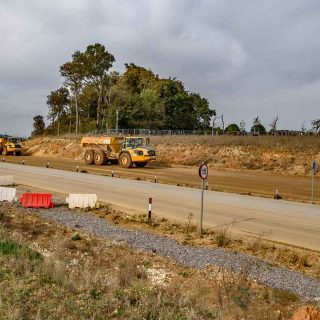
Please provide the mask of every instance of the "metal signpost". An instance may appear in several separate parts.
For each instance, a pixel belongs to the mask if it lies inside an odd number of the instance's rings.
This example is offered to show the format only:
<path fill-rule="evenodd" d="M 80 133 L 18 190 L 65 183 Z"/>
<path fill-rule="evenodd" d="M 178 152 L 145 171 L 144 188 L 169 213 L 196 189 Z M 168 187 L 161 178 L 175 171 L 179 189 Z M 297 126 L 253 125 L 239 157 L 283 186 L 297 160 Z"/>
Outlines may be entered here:
<path fill-rule="evenodd" d="M 203 214 L 203 210 L 204 192 L 204 183 L 205 181 L 208 177 L 208 167 L 206 164 L 202 163 L 199 168 L 199 175 L 202 180 L 201 187 L 201 205 L 200 220 L 199 231 L 199 235 L 203 234 L 202 233 Z"/>
<path fill-rule="evenodd" d="M 314 185 L 315 175 L 318 171 L 318 164 L 315 159 L 314 161 L 313 159 L 311 167 L 312 175 L 312 191 L 311 200 L 313 204 L 314 201 Z"/>

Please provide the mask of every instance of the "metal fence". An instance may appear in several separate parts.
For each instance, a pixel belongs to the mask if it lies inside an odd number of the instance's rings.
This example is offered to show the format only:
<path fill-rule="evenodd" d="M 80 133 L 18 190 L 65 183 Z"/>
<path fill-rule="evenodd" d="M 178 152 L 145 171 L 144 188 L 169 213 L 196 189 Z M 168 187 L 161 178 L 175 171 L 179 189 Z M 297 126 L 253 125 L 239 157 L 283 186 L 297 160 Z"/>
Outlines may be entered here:
<path fill-rule="evenodd" d="M 137 128 L 135 129 L 113 129 L 93 131 L 88 133 L 88 135 L 107 135 L 140 136 L 172 136 L 195 135 L 239 135 L 237 136 L 244 135 L 253 135 L 252 133 L 246 132 L 224 132 L 221 130 L 210 129 L 206 130 L 163 130 L 141 129 Z M 279 130 L 274 133 L 269 133 L 268 135 L 294 136 L 309 135 L 317 135 L 312 132 L 307 132 L 288 130 Z M 259 135 L 258 133 L 254 135 Z"/>
<path fill-rule="evenodd" d="M 134 136 L 166 136 L 187 135 L 211 135 L 211 130 L 206 131 L 186 130 L 162 130 L 140 129 L 107 129 L 109 130 L 104 130 L 94 131 L 87 134 L 90 135 L 121 135 L 125 136 L 129 135 Z"/>

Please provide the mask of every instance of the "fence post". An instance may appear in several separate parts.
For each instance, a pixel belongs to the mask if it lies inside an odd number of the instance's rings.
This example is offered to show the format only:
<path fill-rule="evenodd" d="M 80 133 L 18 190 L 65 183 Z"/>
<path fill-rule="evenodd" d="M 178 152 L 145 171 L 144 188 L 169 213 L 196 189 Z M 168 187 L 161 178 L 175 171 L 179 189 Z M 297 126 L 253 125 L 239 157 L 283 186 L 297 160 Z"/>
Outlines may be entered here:
<path fill-rule="evenodd" d="M 152 215 L 152 199 L 153 198 L 149 197 L 148 210 L 148 221 L 151 221 Z"/>

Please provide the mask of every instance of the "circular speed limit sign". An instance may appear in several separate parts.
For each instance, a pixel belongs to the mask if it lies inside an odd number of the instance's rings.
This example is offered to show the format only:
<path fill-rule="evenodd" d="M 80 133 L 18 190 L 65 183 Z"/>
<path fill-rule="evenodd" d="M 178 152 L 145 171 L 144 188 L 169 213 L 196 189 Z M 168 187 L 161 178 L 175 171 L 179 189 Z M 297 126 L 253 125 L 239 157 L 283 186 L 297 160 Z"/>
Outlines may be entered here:
<path fill-rule="evenodd" d="M 203 180 L 207 179 L 208 175 L 208 166 L 205 164 L 201 164 L 199 168 L 199 174 L 200 178 L 204 179 Z"/>

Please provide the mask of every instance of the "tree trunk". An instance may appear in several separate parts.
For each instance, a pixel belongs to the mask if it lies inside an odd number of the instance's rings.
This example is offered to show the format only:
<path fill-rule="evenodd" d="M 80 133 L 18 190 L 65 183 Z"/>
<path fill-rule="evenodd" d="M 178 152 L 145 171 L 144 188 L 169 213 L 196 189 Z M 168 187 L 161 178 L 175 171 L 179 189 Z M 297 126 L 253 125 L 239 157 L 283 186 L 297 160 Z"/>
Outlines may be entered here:
<path fill-rule="evenodd" d="M 57 121 L 58 123 L 58 130 L 57 128 L 58 133 L 57 133 L 59 137 L 60 133 L 60 122 L 59 117 Z"/>
<path fill-rule="evenodd" d="M 76 120 L 75 133 L 78 134 L 79 118 L 78 102 L 77 98 L 77 94 L 75 91 L 75 106 Z"/>
<path fill-rule="evenodd" d="M 70 101 L 70 108 L 69 123 L 69 134 L 71 134 L 72 122 L 72 98 Z"/>
<path fill-rule="evenodd" d="M 96 120 L 97 127 L 99 126 L 100 118 L 101 107 L 101 103 L 102 97 L 101 98 L 102 92 L 102 81 L 101 79 L 99 86 L 98 100 L 97 103 L 97 122 Z"/>

